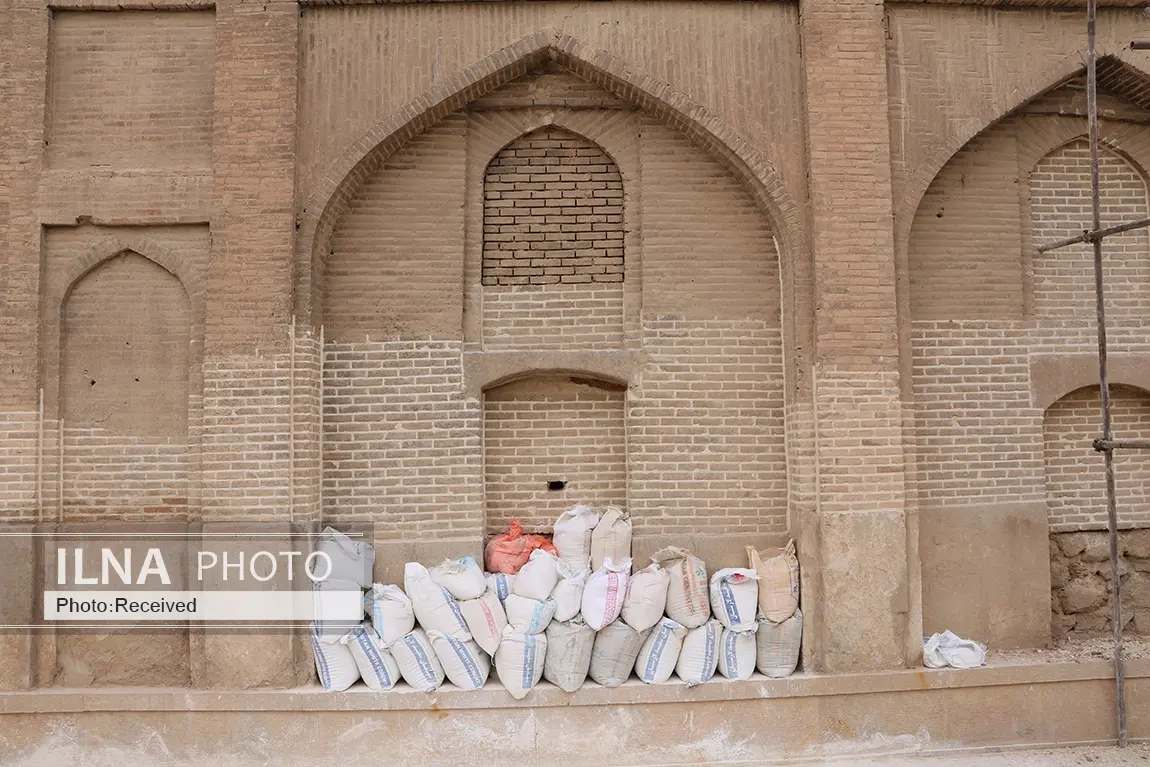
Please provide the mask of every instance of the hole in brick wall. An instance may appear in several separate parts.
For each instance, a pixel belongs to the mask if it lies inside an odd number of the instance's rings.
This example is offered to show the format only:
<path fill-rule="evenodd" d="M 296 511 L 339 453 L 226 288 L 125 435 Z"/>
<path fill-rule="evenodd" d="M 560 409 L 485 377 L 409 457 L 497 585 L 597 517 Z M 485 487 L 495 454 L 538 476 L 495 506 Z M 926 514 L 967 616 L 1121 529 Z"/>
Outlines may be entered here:
<path fill-rule="evenodd" d="M 559 491 L 564 490 L 566 486 L 566 482 L 562 480 L 552 480 L 548 482 L 548 491 Z"/>

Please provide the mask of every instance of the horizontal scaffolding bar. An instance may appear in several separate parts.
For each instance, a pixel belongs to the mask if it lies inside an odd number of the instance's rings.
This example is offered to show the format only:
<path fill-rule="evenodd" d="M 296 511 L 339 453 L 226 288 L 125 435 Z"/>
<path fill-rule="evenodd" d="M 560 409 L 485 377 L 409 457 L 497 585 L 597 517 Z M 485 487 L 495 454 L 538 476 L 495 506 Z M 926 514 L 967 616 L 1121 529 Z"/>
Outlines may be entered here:
<path fill-rule="evenodd" d="M 1038 247 L 1038 252 L 1046 252 L 1079 243 L 1088 242 L 1093 242 L 1108 236 L 1150 226 L 1150 218 L 1144 218 L 1109 227 L 1095 230 L 1083 230 L 1083 234 Z"/>
<path fill-rule="evenodd" d="M 1136 40 L 1131 42 L 1130 47 L 1133 50 L 1150 50 L 1150 40 Z"/>
<path fill-rule="evenodd" d="M 1101 452 L 1116 449 L 1150 449 L 1150 440 L 1146 439 L 1131 439 L 1127 440 L 1105 439 L 1094 439 L 1093 446 L 1096 451 Z"/>

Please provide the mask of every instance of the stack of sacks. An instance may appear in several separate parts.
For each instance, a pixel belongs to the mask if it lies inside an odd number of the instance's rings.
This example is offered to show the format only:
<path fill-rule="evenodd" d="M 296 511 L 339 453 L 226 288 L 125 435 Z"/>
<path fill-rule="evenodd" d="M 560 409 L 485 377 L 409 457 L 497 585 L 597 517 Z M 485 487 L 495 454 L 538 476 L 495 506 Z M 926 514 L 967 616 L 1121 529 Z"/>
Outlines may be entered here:
<path fill-rule="evenodd" d="M 314 550 L 326 556 L 314 557 L 311 576 L 320 579 L 313 582 L 314 602 L 313 621 L 309 630 L 317 672 L 322 686 L 326 689 L 337 691 L 345 690 L 359 679 L 362 671 L 368 684 L 383 683 L 373 669 L 366 665 L 360 664 L 350 642 L 362 632 L 363 610 L 356 619 L 332 618 L 327 615 L 328 600 L 336 593 L 355 592 L 355 600 L 362 606 L 363 588 L 371 585 L 374 565 L 374 549 L 368 541 L 356 541 L 328 526 L 317 539 Z M 388 670 L 387 662 L 382 660 L 384 673 Z M 393 677 L 386 682 L 388 687 L 395 682 Z"/>
<path fill-rule="evenodd" d="M 483 599 L 488 587 L 483 571 L 473 557 L 468 556 L 453 560 L 448 559 L 426 572 L 432 583 L 439 587 L 444 601 L 451 611 L 451 620 L 447 620 L 446 613 L 441 612 L 437 615 L 445 624 L 434 628 L 428 623 L 421 621 L 428 629 L 427 636 L 448 680 L 463 690 L 479 689 L 486 682 L 490 668 L 489 658 L 474 637 L 471 627 L 473 622 L 486 642 L 494 647 L 489 635 L 498 625 L 497 613 L 493 612 L 490 617 L 483 614 L 485 608 L 491 612 L 492 598 Z M 412 567 L 413 562 L 407 566 L 422 587 L 420 566 Z M 465 617 L 467 611 L 475 618 L 470 624 Z M 471 605 L 465 613 L 464 606 L 479 601 L 479 605 Z"/>
<path fill-rule="evenodd" d="M 727 568 L 717 572 L 712 576 L 710 593 L 712 606 L 717 620 L 722 624 L 723 628 L 719 643 L 718 669 L 725 678 L 745 680 L 749 679 L 755 668 L 756 654 L 756 632 L 758 625 L 755 616 L 758 606 L 759 576 L 755 570 L 732 568 Z"/>
<path fill-rule="evenodd" d="M 609 507 L 594 527 L 590 542 L 591 570 L 598 571 L 608 558 L 618 563 L 631 558 L 632 525 L 627 513 L 616 507 Z"/>
<path fill-rule="evenodd" d="M 746 547 L 750 565 L 759 576 L 756 649 L 758 670 L 768 677 L 779 678 L 789 676 L 797 668 L 800 657 L 803 615 L 799 608 L 800 588 L 799 564 L 793 539 L 783 549 L 773 556 L 765 558 L 752 547 Z"/>

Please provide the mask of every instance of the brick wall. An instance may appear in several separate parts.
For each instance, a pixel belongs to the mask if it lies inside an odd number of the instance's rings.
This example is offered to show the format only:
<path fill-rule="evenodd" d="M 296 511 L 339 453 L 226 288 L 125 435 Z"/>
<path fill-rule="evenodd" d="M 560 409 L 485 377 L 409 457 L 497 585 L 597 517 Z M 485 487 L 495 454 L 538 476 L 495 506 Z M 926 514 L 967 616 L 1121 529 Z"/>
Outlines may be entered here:
<path fill-rule="evenodd" d="M 543 128 L 516 139 L 492 158 L 484 176 L 483 255 L 481 277 L 483 288 L 483 333 L 485 348 L 611 348 L 623 345 L 623 186 L 618 167 L 602 149 L 586 139 L 559 128 Z"/>
<path fill-rule="evenodd" d="M 503 530 L 511 519 L 517 519 L 529 530 L 549 532 L 557 516 L 579 502 L 601 509 L 606 505 L 627 506 L 627 436 L 625 426 L 625 387 L 574 377 L 536 376 L 507 384 L 485 392 L 483 413 L 484 489 L 487 534 Z M 554 491 L 547 489 L 549 481 L 565 481 L 565 489 Z"/>

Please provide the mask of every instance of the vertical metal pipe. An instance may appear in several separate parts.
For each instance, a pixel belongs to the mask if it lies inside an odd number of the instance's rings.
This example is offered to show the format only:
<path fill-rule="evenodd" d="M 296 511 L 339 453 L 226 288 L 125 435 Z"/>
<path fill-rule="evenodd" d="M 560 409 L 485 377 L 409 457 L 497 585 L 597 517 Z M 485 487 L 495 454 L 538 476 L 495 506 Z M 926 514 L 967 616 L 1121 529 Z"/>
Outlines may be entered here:
<path fill-rule="evenodd" d="M 1111 574 L 1110 578 L 1114 642 L 1113 657 L 1115 673 L 1119 747 L 1125 747 L 1128 742 L 1126 717 L 1122 630 L 1121 591 L 1118 564 L 1117 529 L 1117 512 L 1112 448 L 1103 451 L 1105 469 Z M 1093 232 L 1101 229 L 1100 202 L 1099 132 L 1097 105 L 1096 0 L 1087 0 L 1087 98 L 1091 168 L 1091 207 Z M 1092 240 L 1096 301 L 1096 312 L 1100 391 L 1103 440 L 1113 439 L 1110 394 L 1108 386 L 1107 349 L 1102 250 L 1103 239 L 1095 236 Z"/>

